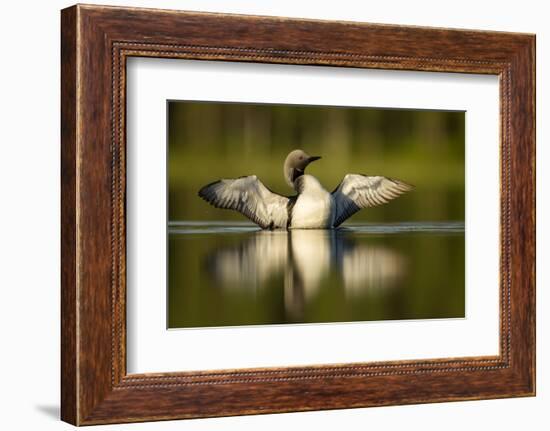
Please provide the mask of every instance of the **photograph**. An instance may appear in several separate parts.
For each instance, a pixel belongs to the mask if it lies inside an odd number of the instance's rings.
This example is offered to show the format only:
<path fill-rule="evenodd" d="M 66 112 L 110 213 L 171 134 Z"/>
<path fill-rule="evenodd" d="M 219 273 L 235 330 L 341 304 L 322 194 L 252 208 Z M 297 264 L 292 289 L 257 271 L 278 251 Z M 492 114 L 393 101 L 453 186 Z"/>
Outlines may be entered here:
<path fill-rule="evenodd" d="M 168 329 L 260 325 L 306 324 L 421 319 L 465 318 L 465 111 L 396 109 L 361 107 L 212 102 L 171 100 L 167 101 L 167 325 Z"/>

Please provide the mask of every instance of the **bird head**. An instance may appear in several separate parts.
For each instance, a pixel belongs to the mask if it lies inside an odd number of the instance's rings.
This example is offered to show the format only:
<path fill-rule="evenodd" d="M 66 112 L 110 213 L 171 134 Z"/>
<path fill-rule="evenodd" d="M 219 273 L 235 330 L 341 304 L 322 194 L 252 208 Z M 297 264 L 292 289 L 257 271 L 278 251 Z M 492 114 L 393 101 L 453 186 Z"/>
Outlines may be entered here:
<path fill-rule="evenodd" d="M 296 149 L 289 153 L 285 160 L 284 165 L 284 176 L 287 183 L 290 187 L 294 188 L 294 181 L 299 177 L 303 175 L 307 166 L 312 162 L 321 158 L 320 156 L 311 156 L 304 151 L 299 149 Z"/>

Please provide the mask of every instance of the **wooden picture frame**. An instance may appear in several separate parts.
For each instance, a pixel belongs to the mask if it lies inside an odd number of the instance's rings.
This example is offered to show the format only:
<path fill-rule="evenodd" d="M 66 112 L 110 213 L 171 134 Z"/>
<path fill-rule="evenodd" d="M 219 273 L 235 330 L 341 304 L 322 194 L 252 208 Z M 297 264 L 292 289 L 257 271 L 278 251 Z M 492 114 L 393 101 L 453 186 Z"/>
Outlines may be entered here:
<path fill-rule="evenodd" d="M 77 5 L 63 10 L 61 32 L 62 181 L 61 410 L 62 420 L 79 425 L 375 406 L 525 396 L 535 395 L 535 35 L 414 27 L 110 7 Z M 500 265 L 500 355 L 494 356 L 239 370 L 142 374 L 126 374 L 125 153 L 125 64 L 131 56 L 313 65 L 400 70 L 454 72 L 498 75 L 500 79 L 501 176 Z"/>

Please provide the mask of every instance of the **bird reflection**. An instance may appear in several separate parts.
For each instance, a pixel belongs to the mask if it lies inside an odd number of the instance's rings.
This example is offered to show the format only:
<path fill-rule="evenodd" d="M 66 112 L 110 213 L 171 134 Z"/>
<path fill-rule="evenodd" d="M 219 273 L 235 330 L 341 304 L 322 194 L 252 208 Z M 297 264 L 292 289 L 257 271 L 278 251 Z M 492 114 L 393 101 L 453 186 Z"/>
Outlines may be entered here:
<path fill-rule="evenodd" d="M 238 244 L 218 249 L 206 257 L 207 270 L 223 289 L 245 289 L 256 292 L 263 287 L 270 278 L 280 275 L 284 280 L 284 302 L 286 312 L 295 319 L 299 319 L 303 316 L 306 304 L 314 299 L 318 294 L 324 281 L 331 277 L 340 280 L 347 296 L 354 297 L 378 290 L 390 289 L 400 285 L 407 268 L 406 259 L 397 251 L 386 246 L 374 244 L 359 244 L 348 236 L 345 230 L 333 230 L 258 231 Z"/>

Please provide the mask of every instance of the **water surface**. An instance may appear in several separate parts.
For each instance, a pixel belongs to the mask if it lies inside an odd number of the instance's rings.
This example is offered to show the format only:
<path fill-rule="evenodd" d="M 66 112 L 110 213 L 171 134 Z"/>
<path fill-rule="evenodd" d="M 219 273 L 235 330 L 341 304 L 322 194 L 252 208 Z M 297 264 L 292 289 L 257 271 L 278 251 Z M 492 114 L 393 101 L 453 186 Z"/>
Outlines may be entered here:
<path fill-rule="evenodd" d="M 463 222 L 350 223 L 336 230 L 261 231 L 256 225 L 246 222 L 218 222 L 172 221 L 168 227 L 168 327 L 173 328 L 281 324 L 344 322 L 382 320 L 448 318 L 464 317 L 465 266 L 464 261 L 464 226 Z"/>

